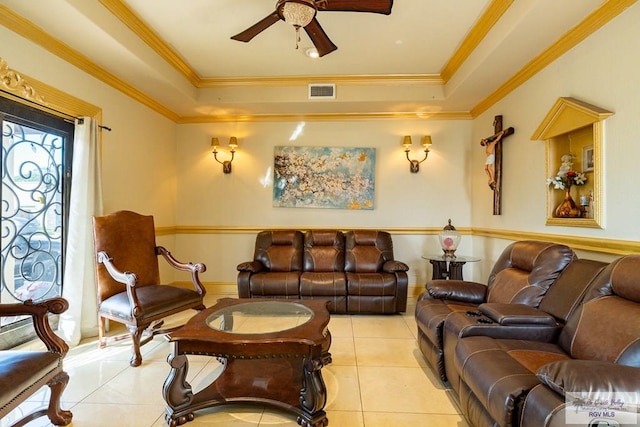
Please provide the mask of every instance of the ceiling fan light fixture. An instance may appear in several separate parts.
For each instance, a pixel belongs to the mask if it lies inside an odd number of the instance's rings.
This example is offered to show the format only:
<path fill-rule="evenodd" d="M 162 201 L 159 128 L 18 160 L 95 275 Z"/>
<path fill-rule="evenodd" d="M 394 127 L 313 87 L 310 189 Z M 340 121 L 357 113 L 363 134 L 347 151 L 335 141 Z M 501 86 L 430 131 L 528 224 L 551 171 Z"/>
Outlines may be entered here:
<path fill-rule="evenodd" d="M 316 14 L 317 10 L 313 1 L 314 0 L 300 0 L 298 1 L 285 1 L 281 9 L 281 13 L 286 23 L 292 25 L 297 28 L 307 26 L 312 21 Z"/>

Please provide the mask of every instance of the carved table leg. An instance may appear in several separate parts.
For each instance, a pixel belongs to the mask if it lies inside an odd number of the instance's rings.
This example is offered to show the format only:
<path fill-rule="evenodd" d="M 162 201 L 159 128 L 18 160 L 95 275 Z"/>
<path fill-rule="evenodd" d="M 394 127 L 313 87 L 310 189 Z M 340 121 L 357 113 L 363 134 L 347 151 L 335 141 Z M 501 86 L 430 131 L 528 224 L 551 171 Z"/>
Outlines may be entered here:
<path fill-rule="evenodd" d="M 432 280 L 445 279 L 448 277 L 447 262 L 445 261 L 433 260 L 428 261 L 433 265 Z"/>
<path fill-rule="evenodd" d="M 171 366 L 171 370 L 163 386 L 163 396 L 167 404 L 165 419 L 169 426 L 172 427 L 183 424 L 194 419 L 193 413 L 188 413 L 182 416 L 174 417 L 174 412 L 191 404 L 193 398 L 193 394 L 191 386 L 186 380 L 188 369 L 188 360 L 186 355 L 180 355 L 174 356 L 173 353 L 168 356 L 168 362 Z"/>
<path fill-rule="evenodd" d="M 463 276 L 462 272 L 463 266 L 466 262 L 455 261 L 451 261 L 449 267 L 449 269 L 450 279 L 455 280 L 463 280 Z"/>
<path fill-rule="evenodd" d="M 320 371 L 324 362 L 320 359 L 305 359 L 303 363 L 303 387 L 300 393 L 300 404 L 305 413 L 299 416 L 297 420 L 298 424 L 304 427 L 323 427 L 328 425 L 328 420 L 323 409 L 326 403 L 327 398 L 326 387 Z"/>

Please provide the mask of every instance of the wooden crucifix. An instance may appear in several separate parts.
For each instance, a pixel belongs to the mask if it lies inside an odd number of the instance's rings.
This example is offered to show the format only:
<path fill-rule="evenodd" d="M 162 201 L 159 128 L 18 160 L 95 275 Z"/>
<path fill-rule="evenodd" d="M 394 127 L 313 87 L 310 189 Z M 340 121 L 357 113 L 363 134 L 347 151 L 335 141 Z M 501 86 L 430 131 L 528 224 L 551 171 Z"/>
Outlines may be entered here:
<path fill-rule="evenodd" d="M 494 134 L 481 140 L 480 144 L 485 148 L 486 157 L 485 168 L 488 180 L 488 184 L 493 193 L 493 215 L 501 215 L 501 205 L 502 161 L 502 139 L 514 133 L 514 128 L 510 127 L 503 130 L 503 122 L 501 114 L 494 117 L 493 127 L 494 125 Z"/>

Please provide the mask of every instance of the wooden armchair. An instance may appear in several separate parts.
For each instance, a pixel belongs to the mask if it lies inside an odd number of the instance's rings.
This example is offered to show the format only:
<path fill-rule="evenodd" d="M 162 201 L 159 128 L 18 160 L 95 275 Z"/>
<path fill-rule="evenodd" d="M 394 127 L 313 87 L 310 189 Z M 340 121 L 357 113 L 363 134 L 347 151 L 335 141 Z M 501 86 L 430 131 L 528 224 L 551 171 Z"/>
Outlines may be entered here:
<path fill-rule="evenodd" d="M 46 350 L 0 350 L 0 419 L 3 418 L 45 385 L 49 386 L 51 391 L 48 408 L 33 412 L 14 422 L 11 426 L 21 426 L 44 415 L 48 416 L 53 425 L 68 425 L 73 417 L 71 411 L 60 409 L 60 399 L 69 379 L 68 375 L 63 369 L 62 361 L 68 350 L 67 344 L 52 331 L 48 319 L 48 313 L 60 314 L 68 309 L 68 302 L 62 298 L 53 298 L 36 303 L 30 300 L 21 303 L 9 304 L 0 304 L 0 317 L 19 316 L 31 316 L 36 334 L 46 347 Z"/>
<path fill-rule="evenodd" d="M 163 246 L 156 246 L 153 217 L 141 215 L 130 211 L 120 211 L 108 215 L 94 218 L 94 240 L 97 257 L 98 314 L 99 326 L 99 347 L 104 347 L 108 341 L 132 337 L 132 351 L 131 366 L 139 366 L 142 361 L 140 347 L 151 340 L 154 335 L 171 331 L 160 328 L 163 323 L 162 319 L 179 312 L 190 309 L 200 310 L 204 309 L 203 298 L 206 291 L 199 279 L 199 274 L 206 270 L 205 264 L 180 263 Z M 158 258 L 160 254 L 172 268 L 191 272 L 191 279 L 194 289 L 170 285 L 160 284 L 160 279 Z M 127 326 L 129 333 L 107 338 L 105 336 L 105 326 L 106 318 Z"/>

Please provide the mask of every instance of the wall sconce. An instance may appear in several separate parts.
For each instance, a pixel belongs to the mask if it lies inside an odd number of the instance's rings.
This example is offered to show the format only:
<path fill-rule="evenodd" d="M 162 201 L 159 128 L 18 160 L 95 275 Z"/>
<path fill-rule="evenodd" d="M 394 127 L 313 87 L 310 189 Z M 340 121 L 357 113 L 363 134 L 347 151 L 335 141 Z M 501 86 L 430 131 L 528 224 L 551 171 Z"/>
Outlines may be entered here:
<path fill-rule="evenodd" d="M 221 161 L 217 158 L 219 142 L 217 137 L 213 137 L 211 140 L 211 146 L 213 150 L 214 157 L 217 162 L 223 165 L 223 173 L 227 174 L 231 173 L 232 169 L 232 160 L 233 162 L 235 152 L 238 146 L 237 138 L 232 136 L 229 141 L 229 145 L 231 154 L 231 159 L 229 160 Z"/>
<path fill-rule="evenodd" d="M 407 159 L 410 163 L 410 169 L 411 173 L 415 173 L 419 172 L 419 164 L 423 162 L 427 159 L 432 143 L 431 136 L 428 135 L 423 137 L 422 146 L 424 147 L 424 151 L 425 155 L 423 159 L 419 161 L 410 159 L 409 154 L 411 150 L 412 141 L 410 136 L 404 136 L 403 139 L 402 144 L 405 150 L 406 155 Z"/>

